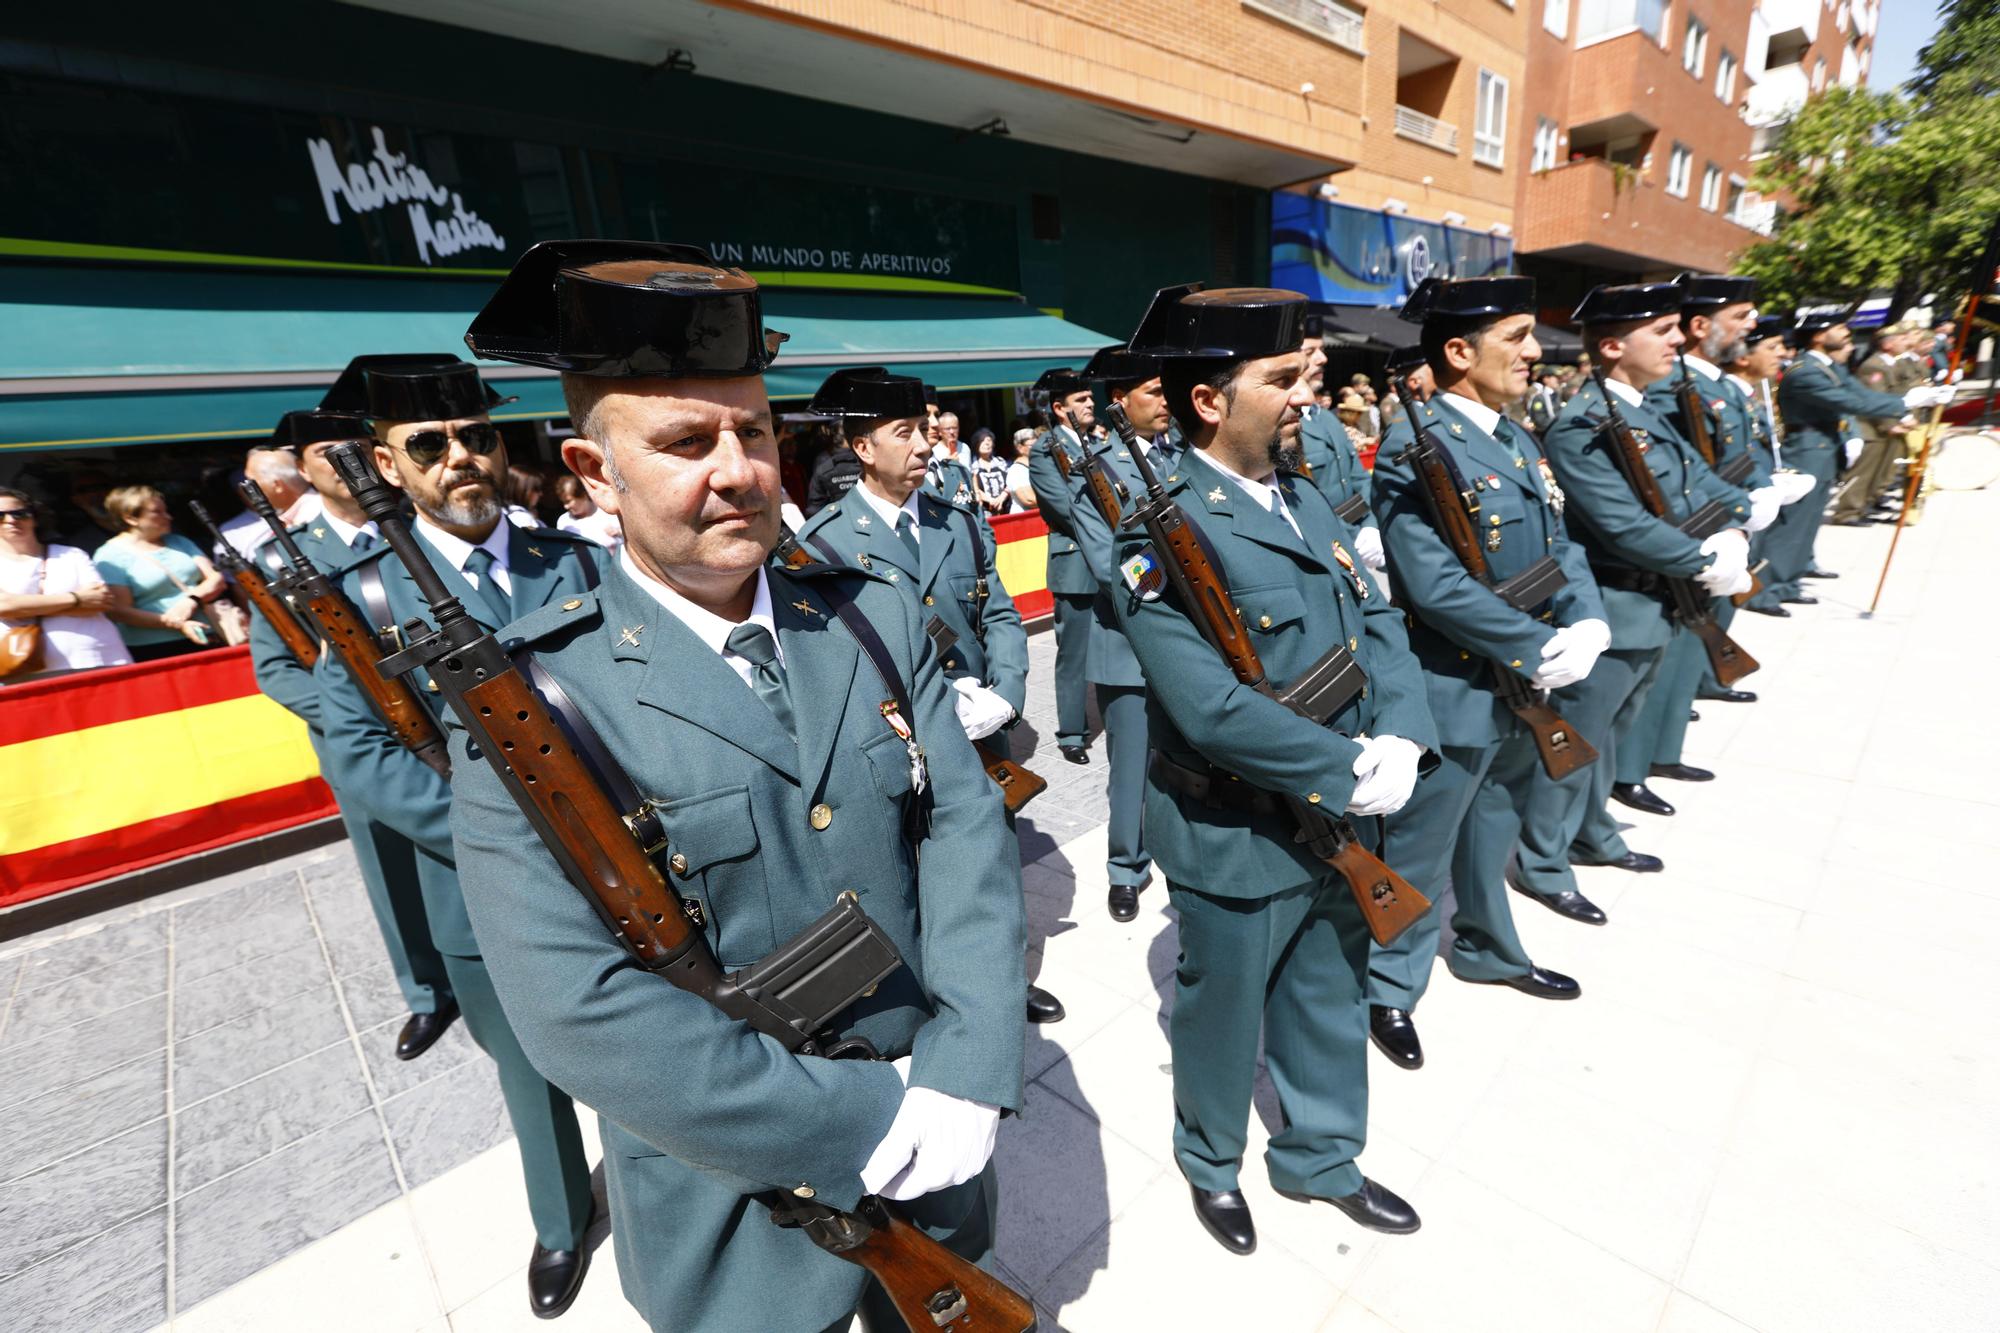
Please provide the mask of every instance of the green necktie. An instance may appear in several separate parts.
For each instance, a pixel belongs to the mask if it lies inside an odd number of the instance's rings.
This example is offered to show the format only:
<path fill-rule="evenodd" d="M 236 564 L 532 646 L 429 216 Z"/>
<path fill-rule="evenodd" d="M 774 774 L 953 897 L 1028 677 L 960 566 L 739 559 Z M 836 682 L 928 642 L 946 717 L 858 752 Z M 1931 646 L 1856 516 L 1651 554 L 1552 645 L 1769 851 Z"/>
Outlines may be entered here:
<path fill-rule="evenodd" d="M 734 627 L 726 637 L 724 648 L 752 663 L 752 687 L 787 733 L 796 741 L 796 730 L 783 670 L 778 660 L 776 644 L 770 632 L 753 622 L 744 622 Z"/>
<path fill-rule="evenodd" d="M 1523 448 L 1515 433 L 1517 428 L 1511 420 L 1503 415 L 1498 419 L 1494 433 L 1496 439 L 1518 463 L 1525 463 L 1525 458 Z"/>
<path fill-rule="evenodd" d="M 915 533 L 912 517 L 906 509 L 898 512 L 896 523 L 896 532 L 915 563 L 912 568 L 913 573 L 921 571 L 921 559 L 919 543 Z"/>
<path fill-rule="evenodd" d="M 494 577 L 495 557 L 485 547 L 475 547 L 467 558 L 465 567 L 468 572 L 476 576 L 475 599 L 491 618 L 487 628 L 498 630 L 515 618 L 508 597 L 499 587 Z"/>

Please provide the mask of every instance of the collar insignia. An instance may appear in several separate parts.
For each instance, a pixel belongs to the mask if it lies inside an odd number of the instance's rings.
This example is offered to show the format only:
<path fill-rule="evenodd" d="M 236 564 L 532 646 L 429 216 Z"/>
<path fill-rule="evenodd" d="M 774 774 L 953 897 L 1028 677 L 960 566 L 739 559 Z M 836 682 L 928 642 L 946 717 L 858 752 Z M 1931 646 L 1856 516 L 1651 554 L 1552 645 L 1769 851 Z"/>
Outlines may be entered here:
<path fill-rule="evenodd" d="M 865 529 L 872 525 L 872 518 L 866 513 L 855 516 L 855 525 L 860 528 Z"/>
<path fill-rule="evenodd" d="M 1456 422 L 1448 423 L 1448 428 L 1449 432 L 1456 436 L 1462 436 L 1463 433 L 1461 428 Z"/>
<path fill-rule="evenodd" d="M 1213 489 L 1207 494 L 1206 499 L 1209 504 L 1222 504 L 1225 498 L 1225 494 L 1221 488 L 1219 487 Z"/>
<path fill-rule="evenodd" d="M 792 603 L 793 607 L 803 615 L 809 617 L 821 614 L 810 602 L 803 600 Z"/>
<path fill-rule="evenodd" d="M 532 555 L 538 558 L 545 558 L 542 550 L 534 546 L 530 546 L 525 549 Z"/>
<path fill-rule="evenodd" d="M 639 646 L 639 636 L 646 628 L 644 624 L 634 627 L 621 627 L 617 646 Z"/>
<path fill-rule="evenodd" d="M 324 539 L 326 533 L 323 527 L 317 526 L 313 528 L 313 535 L 317 538 Z"/>

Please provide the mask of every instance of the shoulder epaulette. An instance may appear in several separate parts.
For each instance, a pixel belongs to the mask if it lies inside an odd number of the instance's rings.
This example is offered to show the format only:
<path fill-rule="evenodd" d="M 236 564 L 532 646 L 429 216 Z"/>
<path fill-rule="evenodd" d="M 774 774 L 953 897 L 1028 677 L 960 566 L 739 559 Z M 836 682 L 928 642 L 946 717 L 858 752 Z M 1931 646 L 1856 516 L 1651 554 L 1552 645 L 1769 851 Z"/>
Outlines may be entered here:
<path fill-rule="evenodd" d="M 522 534 L 537 539 L 549 539 L 584 545 L 594 544 L 589 538 L 554 528 L 538 526 L 520 529 Z"/>
<path fill-rule="evenodd" d="M 394 554 L 393 549 L 384 541 L 379 541 L 369 549 L 357 555 L 350 551 L 348 556 L 330 567 L 326 572 L 331 576 L 337 577 L 359 568 L 373 561 L 377 561 Z"/>
<path fill-rule="evenodd" d="M 598 591 L 580 591 L 557 602 L 546 604 L 528 613 L 506 627 L 505 639 L 508 647 L 534 642 L 567 628 L 590 626 L 602 618 Z"/>

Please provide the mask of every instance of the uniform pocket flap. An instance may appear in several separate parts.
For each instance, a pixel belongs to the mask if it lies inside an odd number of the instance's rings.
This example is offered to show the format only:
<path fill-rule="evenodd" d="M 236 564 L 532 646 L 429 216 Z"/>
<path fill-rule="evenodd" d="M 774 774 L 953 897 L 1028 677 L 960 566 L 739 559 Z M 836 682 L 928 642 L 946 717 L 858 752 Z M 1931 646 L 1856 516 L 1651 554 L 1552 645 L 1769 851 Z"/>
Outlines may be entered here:
<path fill-rule="evenodd" d="M 658 816 L 667 837 L 670 852 L 686 858 L 688 874 L 697 874 L 716 864 L 749 856 L 757 849 L 758 839 L 752 815 L 748 786 L 739 785 L 665 802 L 658 807 Z"/>
<path fill-rule="evenodd" d="M 1271 631 L 1299 622 L 1304 618 L 1306 606 L 1304 597 L 1297 588 L 1287 585 L 1275 585 L 1268 587 L 1245 589 L 1236 593 L 1236 602 L 1246 623 L 1259 630 Z"/>
<path fill-rule="evenodd" d="M 913 786 L 908 749 L 901 737 L 886 729 L 882 734 L 864 741 L 860 747 L 869 761 L 879 788 L 888 797 L 895 798 L 911 792 Z"/>

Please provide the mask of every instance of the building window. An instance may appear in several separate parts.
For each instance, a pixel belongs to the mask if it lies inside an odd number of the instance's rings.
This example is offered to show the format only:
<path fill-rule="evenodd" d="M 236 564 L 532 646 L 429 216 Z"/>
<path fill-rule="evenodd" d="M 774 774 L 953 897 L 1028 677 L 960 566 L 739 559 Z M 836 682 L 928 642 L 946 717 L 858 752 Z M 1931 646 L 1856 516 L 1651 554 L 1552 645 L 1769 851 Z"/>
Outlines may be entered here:
<path fill-rule="evenodd" d="M 1720 169 L 1715 163 L 1708 163 L 1705 169 L 1702 184 L 1700 206 L 1705 210 L 1713 212 L 1720 208 L 1723 177 Z"/>
<path fill-rule="evenodd" d="M 1542 26 L 1546 31 L 1560 40 L 1566 38 L 1569 23 L 1570 5 L 1569 0 L 1545 0 L 1542 17 Z"/>
<path fill-rule="evenodd" d="M 1817 58 L 1815 63 L 1811 81 L 1812 92 L 1817 93 L 1823 90 L 1826 82 L 1826 61 L 1822 58 Z"/>
<path fill-rule="evenodd" d="M 1363 41 L 1365 16 L 1361 11 L 1335 0 L 1243 0 L 1244 6 L 1290 24 L 1356 53 L 1365 54 Z"/>
<path fill-rule="evenodd" d="M 1537 172 L 1552 169 L 1557 163 L 1559 132 L 1557 122 L 1542 116 L 1538 121 L 1534 139 L 1531 171 Z"/>
<path fill-rule="evenodd" d="M 1746 189 L 1746 183 L 1739 178 L 1732 178 L 1727 188 L 1727 205 L 1724 214 L 1733 221 L 1742 222 Z"/>
<path fill-rule="evenodd" d="M 1474 150 L 1474 161 L 1498 168 L 1503 163 L 1508 89 L 1508 81 L 1490 71 L 1481 68 L 1478 79 Z"/>
<path fill-rule="evenodd" d="M 1668 194 L 1684 198 L 1688 195 L 1690 185 L 1692 157 L 1691 151 L 1683 144 L 1675 143 L 1671 152 L 1666 187 Z"/>
<path fill-rule="evenodd" d="M 1705 64 L 1708 31 L 1706 25 L 1691 15 L 1687 21 L 1682 55 L 1684 69 L 1698 77 L 1702 74 Z"/>
<path fill-rule="evenodd" d="M 1725 48 L 1720 54 L 1718 60 L 1715 90 L 1717 97 L 1727 103 L 1733 103 L 1738 65 L 1735 56 Z"/>

